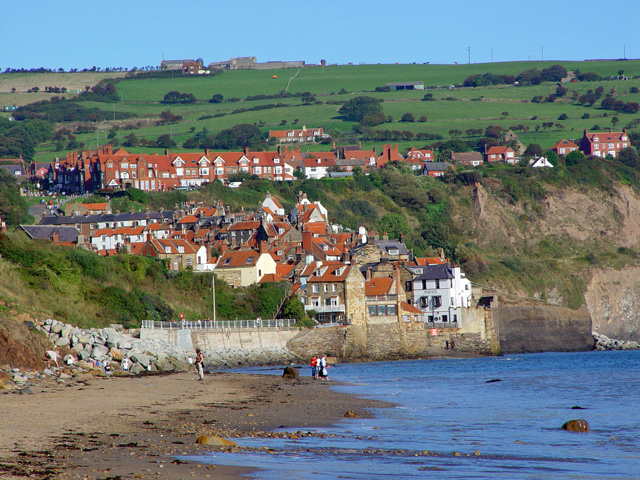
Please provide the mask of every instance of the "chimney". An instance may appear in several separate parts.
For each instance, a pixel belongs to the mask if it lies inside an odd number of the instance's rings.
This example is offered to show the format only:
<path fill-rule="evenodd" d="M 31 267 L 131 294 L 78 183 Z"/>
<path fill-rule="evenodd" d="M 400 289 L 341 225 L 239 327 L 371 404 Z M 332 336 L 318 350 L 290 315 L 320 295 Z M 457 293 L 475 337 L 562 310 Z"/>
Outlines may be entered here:
<path fill-rule="evenodd" d="M 261 255 L 264 254 L 268 254 L 269 252 L 267 244 L 265 241 L 261 241 L 260 244 L 259 248 L 259 252 Z"/>
<path fill-rule="evenodd" d="M 359 149 L 361 150 L 362 145 L 360 141 L 358 144 Z"/>
<path fill-rule="evenodd" d="M 164 154 L 168 156 L 169 154 L 169 150 L 167 149 L 165 149 Z"/>
<path fill-rule="evenodd" d="M 400 243 L 404 244 L 404 237 L 403 233 L 400 233 L 399 238 Z"/>
<path fill-rule="evenodd" d="M 60 242 L 59 233 L 57 232 L 53 232 L 51 236 L 51 239 L 53 243 L 58 243 Z"/>
<path fill-rule="evenodd" d="M 387 232 L 384 232 L 383 235 L 382 239 L 384 240 L 388 240 L 389 238 Z"/>
<path fill-rule="evenodd" d="M 302 247 L 304 250 L 311 251 L 312 243 L 312 232 L 310 231 L 303 231 L 302 234 Z"/>
<path fill-rule="evenodd" d="M 367 282 L 371 281 L 371 272 L 370 268 L 367 268 L 365 274 L 365 278 Z"/>

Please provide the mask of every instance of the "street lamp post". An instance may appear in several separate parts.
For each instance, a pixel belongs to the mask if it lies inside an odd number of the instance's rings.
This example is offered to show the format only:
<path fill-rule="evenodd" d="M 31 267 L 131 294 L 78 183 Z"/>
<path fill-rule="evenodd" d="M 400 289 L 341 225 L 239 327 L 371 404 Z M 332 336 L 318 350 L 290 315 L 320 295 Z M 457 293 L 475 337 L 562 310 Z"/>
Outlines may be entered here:
<path fill-rule="evenodd" d="M 216 317 L 216 313 L 215 296 L 215 275 L 216 274 L 212 273 L 212 300 L 213 320 L 215 326 Z"/>

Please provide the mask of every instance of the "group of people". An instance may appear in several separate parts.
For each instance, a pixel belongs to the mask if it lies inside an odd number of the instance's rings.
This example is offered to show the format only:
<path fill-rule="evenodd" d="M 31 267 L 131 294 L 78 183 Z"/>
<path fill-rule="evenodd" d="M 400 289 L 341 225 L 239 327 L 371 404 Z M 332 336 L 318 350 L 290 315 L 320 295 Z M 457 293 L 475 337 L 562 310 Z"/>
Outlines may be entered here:
<path fill-rule="evenodd" d="M 325 353 L 320 357 L 312 356 L 311 360 L 311 364 L 312 378 L 315 379 L 325 380 L 329 380 L 327 362 Z"/>

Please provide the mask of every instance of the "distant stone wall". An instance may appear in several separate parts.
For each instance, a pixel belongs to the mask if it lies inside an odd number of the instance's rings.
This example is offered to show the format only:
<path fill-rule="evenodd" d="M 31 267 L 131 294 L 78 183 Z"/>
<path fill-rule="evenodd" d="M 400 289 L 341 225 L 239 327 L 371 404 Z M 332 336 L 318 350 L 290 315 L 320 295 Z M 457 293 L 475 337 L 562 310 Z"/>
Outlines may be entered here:
<path fill-rule="evenodd" d="M 502 305 L 493 309 L 494 320 L 498 323 L 500 347 L 506 353 L 525 352 L 558 351 L 584 351 L 594 349 L 594 340 L 591 333 L 592 329 L 591 318 L 587 309 L 573 310 L 561 307 L 545 306 L 506 306 Z"/>

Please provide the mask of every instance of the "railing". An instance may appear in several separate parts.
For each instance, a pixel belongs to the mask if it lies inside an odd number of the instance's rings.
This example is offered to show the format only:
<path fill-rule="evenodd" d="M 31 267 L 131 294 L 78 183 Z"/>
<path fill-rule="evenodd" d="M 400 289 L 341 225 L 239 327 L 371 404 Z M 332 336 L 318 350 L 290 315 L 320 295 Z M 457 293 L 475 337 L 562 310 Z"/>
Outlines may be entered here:
<path fill-rule="evenodd" d="M 305 311 L 314 310 L 319 313 L 340 312 L 345 312 L 346 309 L 344 304 L 338 304 L 336 305 L 305 305 Z"/>
<path fill-rule="evenodd" d="M 366 301 L 396 301 L 397 299 L 397 295 L 393 294 L 388 295 L 368 296 L 366 296 Z"/>
<path fill-rule="evenodd" d="M 269 328 L 285 328 L 292 327 L 296 324 L 296 319 L 257 319 L 255 320 L 247 320 L 215 321 L 209 320 L 187 321 L 164 322 L 148 320 L 143 320 L 140 328 L 147 329 L 160 329 L 173 330 L 192 329 L 196 330 L 201 329 L 226 329 Z"/>

